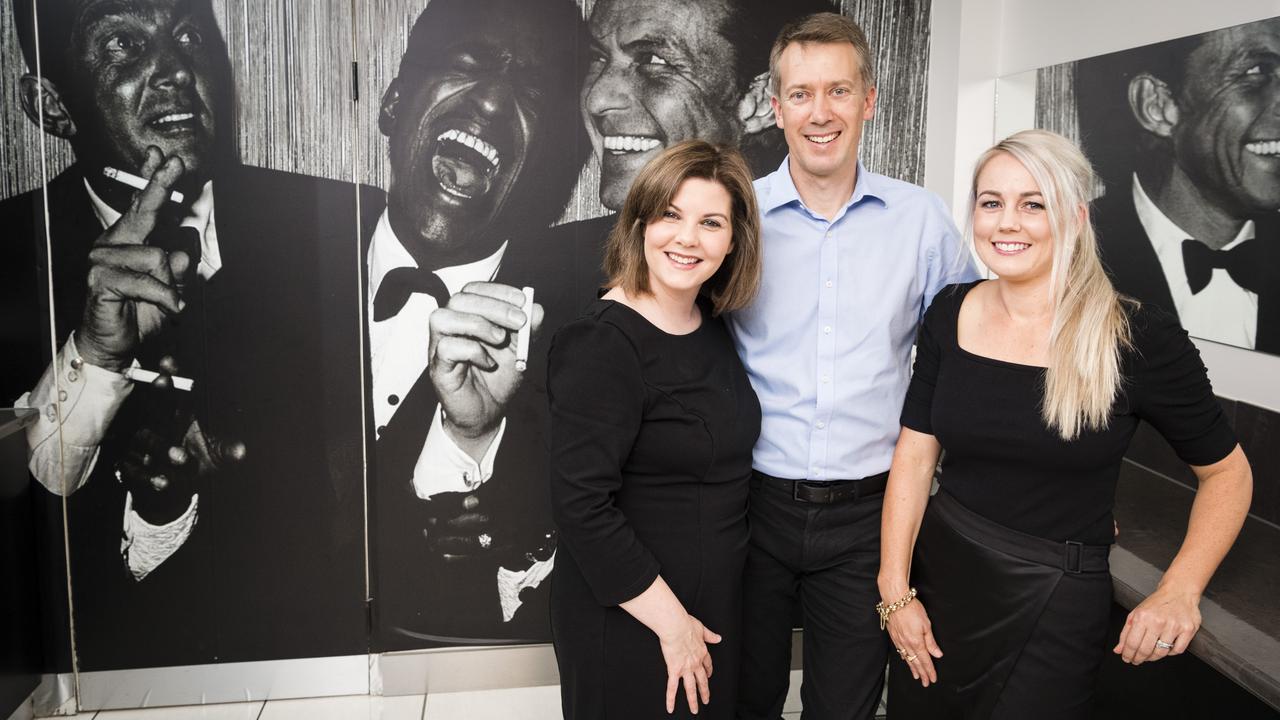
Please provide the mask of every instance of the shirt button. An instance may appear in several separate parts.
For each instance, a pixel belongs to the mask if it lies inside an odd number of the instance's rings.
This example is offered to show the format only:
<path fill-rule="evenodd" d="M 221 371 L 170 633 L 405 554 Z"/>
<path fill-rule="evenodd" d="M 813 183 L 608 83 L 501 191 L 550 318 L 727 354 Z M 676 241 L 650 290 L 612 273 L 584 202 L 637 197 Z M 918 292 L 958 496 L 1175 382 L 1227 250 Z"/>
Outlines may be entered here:
<path fill-rule="evenodd" d="M 825 284 L 827 288 L 831 288 L 833 286 L 833 282 L 831 280 L 827 280 Z"/>
<path fill-rule="evenodd" d="M 59 401 L 66 402 L 68 398 L 68 393 L 64 390 L 60 390 L 58 394 Z"/>
<path fill-rule="evenodd" d="M 825 384 L 829 382 L 829 376 L 825 375 L 824 375 L 822 376 L 821 377 L 821 382 Z"/>
<path fill-rule="evenodd" d="M 831 326 L 827 325 L 829 326 L 824 326 L 823 330 L 824 334 L 830 334 L 832 330 Z"/>
<path fill-rule="evenodd" d="M 57 421 L 57 409 L 55 404 L 51 404 L 47 406 L 46 413 L 48 420 L 53 421 Z"/>
<path fill-rule="evenodd" d="M 380 436 L 386 429 L 386 425 L 381 425 L 383 426 L 378 426 L 376 429 L 376 434 Z"/>
<path fill-rule="evenodd" d="M 68 380 L 72 382 L 76 382 L 79 378 L 79 374 L 74 370 L 70 370 L 67 375 Z"/>
<path fill-rule="evenodd" d="M 81 357 L 78 357 L 71 359 L 70 364 L 71 368 L 76 370 L 80 370 L 83 366 L 83 361 Z"/>
<path fill-rule="evenodd" d="M 388 396 L 387 401 L 390 405 L 394 406 L 399 403 L 400 399 L 397 394 L 392 394 Z"/>
<path fill-rule="evenodd" d="M 825 422 L 821 421 L 816 422 L 816 427 L 819 429 L 824 429 L 825 427 Z"/>

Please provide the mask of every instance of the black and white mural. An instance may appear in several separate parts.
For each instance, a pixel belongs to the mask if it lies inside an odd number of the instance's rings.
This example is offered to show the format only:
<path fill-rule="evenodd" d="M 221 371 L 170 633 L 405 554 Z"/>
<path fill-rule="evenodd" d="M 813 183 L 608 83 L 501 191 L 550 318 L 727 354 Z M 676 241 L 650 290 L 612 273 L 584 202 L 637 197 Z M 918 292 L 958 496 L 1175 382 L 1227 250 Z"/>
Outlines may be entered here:
<path fill-rule="evenodd" d="M 720 0 L 278 0 L 8 0 L 3 17 L 0 207 L 4 233 L 2 401 L 37 408 L 43 420 L 28 436 L 34 488 L 67 507 L 72 601 L 79 669 L 95 670 L 379 652 L 454 644 L 547 641 L 547 598 L 557 550 L 546 487 L 545 342 L 596 295 L 601 244 L 638 168 L 668 145 L 695 136 L 742 146 L 760 175 L 775 169 L 786 153 L 766 96 L 768 48 L 783 23 L 809 12 L 838 9 L 862 22 L 876 50 L 881 104 L 864 137 L 862 159 L 873 170 L 913 181 L 922 178 L 929 2 Z M 533 329 L 527 362 L 517 363 L 516 335 L 526 322 Z"/>
<path fill-rule="evenodd" d="M 1191 336 L 1280 355 L 1280 142 L 1280 17 L 1164 42 L 1039 70 L 1037 78 L 1036 124 L 1077 138 L 1099 173 L 1103 188 L 1094 208 L 1094 220 L 1106 264 L 1118 290 L 1176 313 Z"/>

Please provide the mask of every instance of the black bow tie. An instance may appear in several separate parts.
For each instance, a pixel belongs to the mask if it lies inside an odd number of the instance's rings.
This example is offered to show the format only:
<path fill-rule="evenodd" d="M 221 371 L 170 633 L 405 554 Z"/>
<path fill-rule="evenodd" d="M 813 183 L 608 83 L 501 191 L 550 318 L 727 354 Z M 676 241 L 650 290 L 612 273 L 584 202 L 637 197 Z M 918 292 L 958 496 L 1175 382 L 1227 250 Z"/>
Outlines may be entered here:
<path fill-rule="evenodd" d="M 1193 294 L 1197 294 L 1209 284 L 1214 268 L 1225 269 L 1234 282 L 1242 288 L 1260 294 L 1264 270 L 1261 241 L 1248 240 L 1229 250 L 1214 250 L 1196 240 L 1183 240 L 1182 253 L 1188 283 Z"/>
<path fill-rule="evenodd" d="M 384 276 L 374 299 L 373 321 L 379 322 L 394 316 L 399 313 L 412 294 L 419 293 L 428 294 L 436 300 L 438 307 L 444 307 L 448 302 L 450 294 L 442 280 L 433 272 L 411 267 L 402 267 L 391 270 Z"/>

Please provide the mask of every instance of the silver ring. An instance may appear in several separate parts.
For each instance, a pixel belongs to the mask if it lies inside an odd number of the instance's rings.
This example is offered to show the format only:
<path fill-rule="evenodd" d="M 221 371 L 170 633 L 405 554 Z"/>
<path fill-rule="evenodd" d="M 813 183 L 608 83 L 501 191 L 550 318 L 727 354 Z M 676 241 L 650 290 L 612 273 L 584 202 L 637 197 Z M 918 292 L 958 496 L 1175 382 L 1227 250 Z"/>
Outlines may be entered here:
<path fill-rule="evenodd" d="M 1155 646 L 1157 649 L 1172 650 L 1174 645 L 1159 639 L 1155 640 Z"/>
<path fill-rule="evenodd" d="M 477 538 L 480 546 L 484 549 L 488 549 L 492 544 L 492 540 L 491 536 L 486 533 L 481 533 Z"/>

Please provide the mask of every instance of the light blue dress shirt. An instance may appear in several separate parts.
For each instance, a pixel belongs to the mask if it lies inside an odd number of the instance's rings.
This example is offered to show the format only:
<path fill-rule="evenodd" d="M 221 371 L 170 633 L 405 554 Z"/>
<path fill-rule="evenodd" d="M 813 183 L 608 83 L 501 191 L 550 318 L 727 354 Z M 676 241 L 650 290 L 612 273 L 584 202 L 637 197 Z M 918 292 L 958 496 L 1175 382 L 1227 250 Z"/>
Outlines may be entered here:
<path fill-rule="evenodd" d="M 941 199 L 923 188 L 866 171 L 859 163 L 854 194 L 831 223 L 802 203 L 789 171 L 789 158 L 773 173 L 754 182 L 762 218 L 763 274 L 759 295 L 751 306 L 727 318 L 738 350 L 762 406 L 762 429 L 752 457 L 755 469 L 776 477 L 821 481 L 862 478 L 888 470 L 899 428 L 899 418 L 910 376 L 910 354 L 920 320 L 936 294 L 947 285 L 980 277 Z"/>

